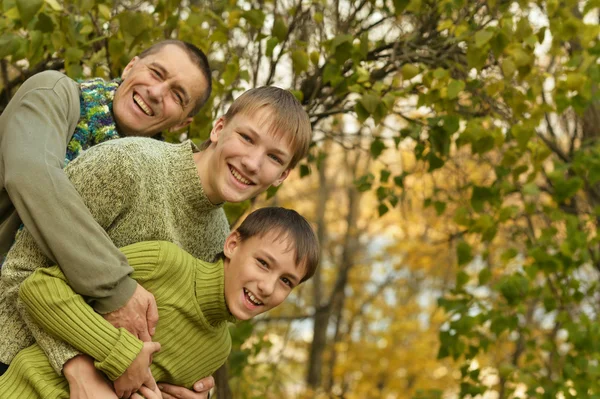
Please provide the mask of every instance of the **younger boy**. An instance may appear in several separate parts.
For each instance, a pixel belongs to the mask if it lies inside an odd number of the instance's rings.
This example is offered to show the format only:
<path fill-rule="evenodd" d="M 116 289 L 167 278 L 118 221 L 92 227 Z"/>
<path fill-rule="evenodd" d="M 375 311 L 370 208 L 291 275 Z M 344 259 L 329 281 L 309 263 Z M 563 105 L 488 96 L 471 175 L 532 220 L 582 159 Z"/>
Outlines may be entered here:
<path fill-rule="evenodd" d="M 262 208 L 251 213 L 238 228 L 227 237 L 220 259 L 215 263 L 209 263 L 196 259 L 173 244 L 159 241 L 137 243 L 122 249 L 134 271 L 132 277 L 155 296 L 160 316 L 155 338 L 161 345 L 161 350 L 153 356 L 151 367 L 153 376 L 158 380 L 189 387 L 197 380 L 210 375 L 225 362 L 232 347 L 226 321 L 247 320 L 281 304 L 293 288 L 312 277 L 317 266 L 319 255 L 317 238 L 307 221 L 295 211 L 282 208 Z M 47 330 L 95 359 L 97 368 L 103 371 L 112 380 L 116 380 L 133 364 L 138 362 L 140 367 L 148 367 L 148 352 L 142 351 L 143 343 L 125 330 L 115 328 L 94 311 L 85 301 L 70 288 L 59 267 L 40 268 L 22 284 L 19 295 L 34 320 Z M 34 344 L 17 355 L 5 375 L 0 378 L 0 397 L 25 399 L 42 397 L 69 398 L 69 393 L 64 378 L 56 375 L 39 345 Z"/>

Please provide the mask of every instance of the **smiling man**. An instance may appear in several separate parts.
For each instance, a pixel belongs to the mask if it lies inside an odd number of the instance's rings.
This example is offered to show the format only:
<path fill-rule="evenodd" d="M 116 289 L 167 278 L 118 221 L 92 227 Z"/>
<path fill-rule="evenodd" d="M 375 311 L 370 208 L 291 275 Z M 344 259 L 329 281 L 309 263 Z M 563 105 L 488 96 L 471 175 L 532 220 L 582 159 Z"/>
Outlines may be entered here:
<path fill-rule="evenodd" d="M 152 136 L 166 129 L 178 129 L 187 126 L 211 94 L 211 74 L 206 56 L 196 46 L 177 40 L 167 40 L 154 45 L 130 61 L 120 79 L 108 82 L 98 79 L 76 82 L 56 71 L 46 71 L 31 77 L 21 86 L 0 117 L 0 256 L 4 255 L 13 243 L 18 228 L 23 224 L 45 256 L 61 267 L 75 291 L 88 297 L 95 309 L 144 340 L 149 340 L 156 322 L 157 311 L 154 297 L 129 277 L 132 269 L 101 226 L 95 221 L 80 196 L 63 171 L 64 165 L 75 158 L 84 150 L 106 140 L 126 136 Z M 4 369 L 0 363 L 0 375 Z"/>

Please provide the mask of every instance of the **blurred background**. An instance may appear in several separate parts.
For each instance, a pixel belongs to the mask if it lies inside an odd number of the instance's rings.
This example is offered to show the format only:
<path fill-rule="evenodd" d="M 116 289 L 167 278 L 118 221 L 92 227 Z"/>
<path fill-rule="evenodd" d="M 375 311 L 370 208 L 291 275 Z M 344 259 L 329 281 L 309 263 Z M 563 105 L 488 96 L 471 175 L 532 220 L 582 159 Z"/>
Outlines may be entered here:
<path fill-rule="evenodd" d="M 318 233 L 323 259 L 315 278 L 296 289 L 286 304 L 259 319 L 231 328 L 235 346 L 228 364 L 218 374 L 217 398 L 545 398 L 600 398 L 599 245 L 600 187 L 599 0 L 552 0 L 538 1 L 396 0 L 313 0 L 115 1 L 2 0 L 0 20 L 0 112 L 23 81 L 41 70 L 58 69 L 74 78 L 117 77 L 130 59 L 158 39 L 176 38 L 194 43 L 208 55 L 213 71 L 213 95 L 189 129 L 163 138 L 175 142 L 189 138 L 199 143 L 206 138 L 214 120 L 247 88 L 272 84 L 292 91 L 308 111 L 315 134 L 310 156 L 296 168 L 282 187 L 245 203 L 225 208 L 233 225 L 253 209 L 270 204 L 294 208 L 307 217 Z"/>

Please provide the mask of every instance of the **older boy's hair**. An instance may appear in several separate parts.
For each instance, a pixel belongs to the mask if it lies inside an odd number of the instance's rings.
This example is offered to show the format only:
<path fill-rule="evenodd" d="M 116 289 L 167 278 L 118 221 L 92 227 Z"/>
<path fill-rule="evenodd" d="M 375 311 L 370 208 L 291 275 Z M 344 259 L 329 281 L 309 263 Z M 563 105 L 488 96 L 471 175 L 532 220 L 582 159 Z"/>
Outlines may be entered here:
<path fill-rule="evenodd" d="M 207 57 L 199 48 L 192 44 L 184 41 L 172 39 L 168 39 L 156 43 L 143 51 L 139 54 L 139 58 L 141 59 L 158 52 L 167 45 L 175 45 L 184 51 L 192 62 L 197 66 L 207 82 L 207 87 L 200 98 L 196 99 L 194 107 L 187 116 L 192 117 L 196 115 L 209 98 L 212 90 L 212 75 Z"/>
<path fill-rule="evenodd" d="M 254 236 L 263 236 L 270 232 L 274 232 L 279 235 L 279 239 L 284 239 L 288 241 L 295 251 L 295 262 L 297 266 L 301 265 L 305 265 L 306 272 L 300 283 L 310 279 L 314 274 L 319 261 L 319 245 L 318 240 L 313 230 L 307 220 L 295 211 L 289 209 L 278 207 L 267 207 L 258 209 L 249 214 L 246 218 L 236 230 L 239 234 L 242 242 Z"/>
<path fill-rule="evenodd" d="M 289 142 L 293 153 L 290 161 L 289 168 L 294 168 L 308 153 L 312 138 L 312 129 L 308 115 L 300 103 L 291 92 L 274 86 L 263 86 L 248 90 L 238 97 L 232 104 L 224 116 L 225 123 L 232 120 L 236 114 L 255 115 L 258 110 L 267 107 L 271 110 L 268 119 L 267 133 L 277 138 L 281 137 Z M 210 146 L 210 139 L 201 145 L 201 150 Z"/>

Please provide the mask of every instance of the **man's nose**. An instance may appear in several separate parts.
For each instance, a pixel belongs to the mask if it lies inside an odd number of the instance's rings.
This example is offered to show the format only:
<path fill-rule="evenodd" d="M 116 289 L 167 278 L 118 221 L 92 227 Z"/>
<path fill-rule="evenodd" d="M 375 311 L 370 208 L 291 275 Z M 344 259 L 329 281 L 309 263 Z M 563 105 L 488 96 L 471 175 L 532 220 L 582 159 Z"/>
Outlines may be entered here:
<path fill-rule="evenodd" d="M 168 86 L 167 82 L 162 82 L 157 84 L 151 85 L 148 89 L 148 98 L 156 102 L 160 102 L 164 96 L 166 91 L 168 90 Z"/>

